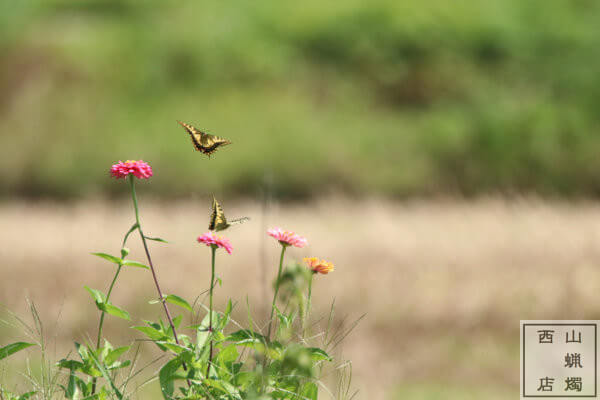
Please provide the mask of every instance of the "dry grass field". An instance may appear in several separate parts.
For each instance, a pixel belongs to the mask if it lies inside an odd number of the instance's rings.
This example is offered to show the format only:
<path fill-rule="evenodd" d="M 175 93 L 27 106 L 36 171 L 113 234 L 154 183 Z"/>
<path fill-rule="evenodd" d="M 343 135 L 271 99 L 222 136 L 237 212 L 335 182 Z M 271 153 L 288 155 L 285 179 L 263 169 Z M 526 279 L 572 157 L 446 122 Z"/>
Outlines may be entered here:
<path fill-rule="evenodd" d="M 222 202 L 229 217 L 248 216 L 253 220 L 226 232 L 234 247 L 234 255 L 218 254 L 217 268 L 224 285 L 215 292 L 219 308 L 228 296 L 238 301 L 239 316 L 244 314 L 246 294 L 255 310 L 257 320 L 265 320 L 265 268 L 270 280 L 275 274 L 279 247 L 264 232 L 267 227 L 281 226 L 307 236 L 309 247 L 289 250 L 288 260 L 315 255 L 335 262 L 335 273 L 317 278 L 313 290 L 315 314 L 326 314 L 331 300 L 335 297 L 337 321 L 347 326 L 352 320 L 368 313 L 343 344 L 343 357 L 353 361 L 354 381 L 360 399 L 513 399 L 518 391 L 519 352 L 518 329 L 520 319 L 600 319 L 600 265 L 600 207 L 592 203 L 547 202 L 535 199 L 510 200 L 484 199 L 470 202 L 449 200 L 396 203 L 378 200 L 354 201 L 342 198 L 331 198 L 319 202 L 291 205 L 273 204 L 264 214 L 260 205 L 250 201 Z M 56 356 L 61 359 L 71 347 L 70 341 L 96 335 L 97 313 L 83 285 L 107 290 L 113 266 L 88 254 L 94 250 L 117 254 L 122 236 L 134 220 L 129 202 L 85 202 L 69 204 L 8 202 L 0 205 L 0 260 L 0 303 L 22 315 L 27 315 L 26 296 L 37 304 L 52 342 L 56 337 Z M 194 239 L 206 230 L 209 198 L 178 202 L 149 201 L 141 191 L 141 215 L 146 233 L 170 240 L 168 245 L 154 243 L 151 249 L 164 291 L 192 299 L 207 288 L 210 271 L 208 250 Z M 160 309 L 146 303 L 155 296 L 150 273 L 133 268 L 124 272 L 114 291 L 114 302 L 136 315 L 150 319 L 160 315 Z M 107 321 L 107 337 L 135 337 L 128 322 L 112 318 Z M 16 330 L 0 326 L 0 343 L 22 339 Z M 142 251 L 133 237 L 130 258 L 144 262 Z"/>

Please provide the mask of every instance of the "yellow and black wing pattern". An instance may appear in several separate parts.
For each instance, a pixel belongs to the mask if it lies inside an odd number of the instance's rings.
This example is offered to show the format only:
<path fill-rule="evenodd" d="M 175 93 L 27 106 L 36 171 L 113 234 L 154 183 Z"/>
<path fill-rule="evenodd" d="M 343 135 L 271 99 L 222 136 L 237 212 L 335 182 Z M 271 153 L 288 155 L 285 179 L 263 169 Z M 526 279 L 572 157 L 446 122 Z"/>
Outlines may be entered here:
<path fill-rule="evenodd" d="M 249 220 L 249 218 L 245 217 L 228 222 L 224 214 L 223 210 L 221 206 L 213 196 L 212 212 L 209 223 L 208 229 L 212 231 L 220 231 L 224 230 L 228 228 L 232 225 L 242 223 Z"/>
<path fill-rule="evenodd" d="M 203 132 L 199 130 L 191 125 L 184 123 L 180 121 L 177 121 L 188 133 L 196 150 L 201 152 L 209 156 L 217 150 L 221 146 L 227 145 L 233 143 L 220 137 Z"/>

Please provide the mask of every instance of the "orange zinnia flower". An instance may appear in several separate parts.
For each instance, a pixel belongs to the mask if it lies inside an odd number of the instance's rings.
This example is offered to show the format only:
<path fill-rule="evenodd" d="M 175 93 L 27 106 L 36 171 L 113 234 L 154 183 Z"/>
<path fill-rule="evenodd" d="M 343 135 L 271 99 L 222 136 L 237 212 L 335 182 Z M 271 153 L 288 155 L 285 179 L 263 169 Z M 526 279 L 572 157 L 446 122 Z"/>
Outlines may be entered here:
<path fill-rule="evenodd" d="M 320 260 L 314 256 L 309 258 L 303 258 L 304 262 L 306 262 L 313 273 L 327 274 L 332 271 L 334 271 L 334 267 L 333 263 L 324 260 Z"/>

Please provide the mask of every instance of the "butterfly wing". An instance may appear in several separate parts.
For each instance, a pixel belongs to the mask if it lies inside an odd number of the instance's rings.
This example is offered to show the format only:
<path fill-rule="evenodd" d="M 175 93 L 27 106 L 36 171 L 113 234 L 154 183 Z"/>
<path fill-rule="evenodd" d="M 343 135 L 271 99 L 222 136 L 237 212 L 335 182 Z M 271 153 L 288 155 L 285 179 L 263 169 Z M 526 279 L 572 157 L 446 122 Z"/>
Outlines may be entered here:
<path fill-rule="evenodd" d="M 249 220 L 248 216 L 227 222 L 224 212 L 221 206 L 213 196 L 213 200 L 212 211 L 209 223 L 209 230 L 214 231 L 221 231 L 226 229 L 235 224 L 239 224 Z"/>
<path fill-rule="evenodd" d="M 212 211 L 210 216 L 208 229 L 211 231 L 214 231 L 215 229 L 217 214 L 217 203 L 215 198 L 213 197 Z"/>
<path fill-rule="evenodd" d="M 201 152 L 209 156 L 216 151 L 219 147 L 224 145 L 231 144 L 231 142 L 227 140 L 220 137 L 203 132 L 199 130 L 191 125 L 178 121 L 177 121 L 188 133 L 196 150 Z"/>
<path fill-rule="evenodd" d="M 222 208 L 213 196 L 213 205 L 212 212 L 209 224 L 209 230 L 216 231 L 220 231 L 226 229 L 229 225 L 226 219 Z"/>
<path fill-rule="evenodd" d="M 190 136 L 191 139 L 194 146 L 197 151 L 202 151 L 202 138 L 203 132 L 202 132 L 191 125 L 184 123 L 180 121 L 177 121 L 187 132 Z"/>
<path fill-rule="evenodd" d="M 201 137 L 201 147 L 200 151 L 210 156 L 213 153 L 221 146 L 231 144 L 231 142 L 225 139 L 211 134 L 203 133 Z"/>

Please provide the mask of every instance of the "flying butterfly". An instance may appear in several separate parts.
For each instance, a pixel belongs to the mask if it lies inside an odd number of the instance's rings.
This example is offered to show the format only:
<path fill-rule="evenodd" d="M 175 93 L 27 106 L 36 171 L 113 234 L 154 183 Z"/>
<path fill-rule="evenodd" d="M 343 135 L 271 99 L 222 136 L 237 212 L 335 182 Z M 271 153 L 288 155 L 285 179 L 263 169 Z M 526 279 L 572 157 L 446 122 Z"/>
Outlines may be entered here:
<path fill-rule="evenodd" d="M 220 137 L 203 132 L 197 129 L 191 125 L 178 121 L 177 121 L 188 133 L 196 150 L 201 152 L 209 156 L 217 150 L 221 146 L 227 145 L 233 143 Z"/>
<path fill-rule="evenodd" d="M 249 218 L 247 217 L 240 218 L 229 222 L 227 221 L 221 206 L 213 196 L 213 200 L 212 211 L 209 223 L 208 229 L 212 231 L 220 231 L 224 230 L 228 228 L 232 225 L 239 224 L 249 220 Z"/>

